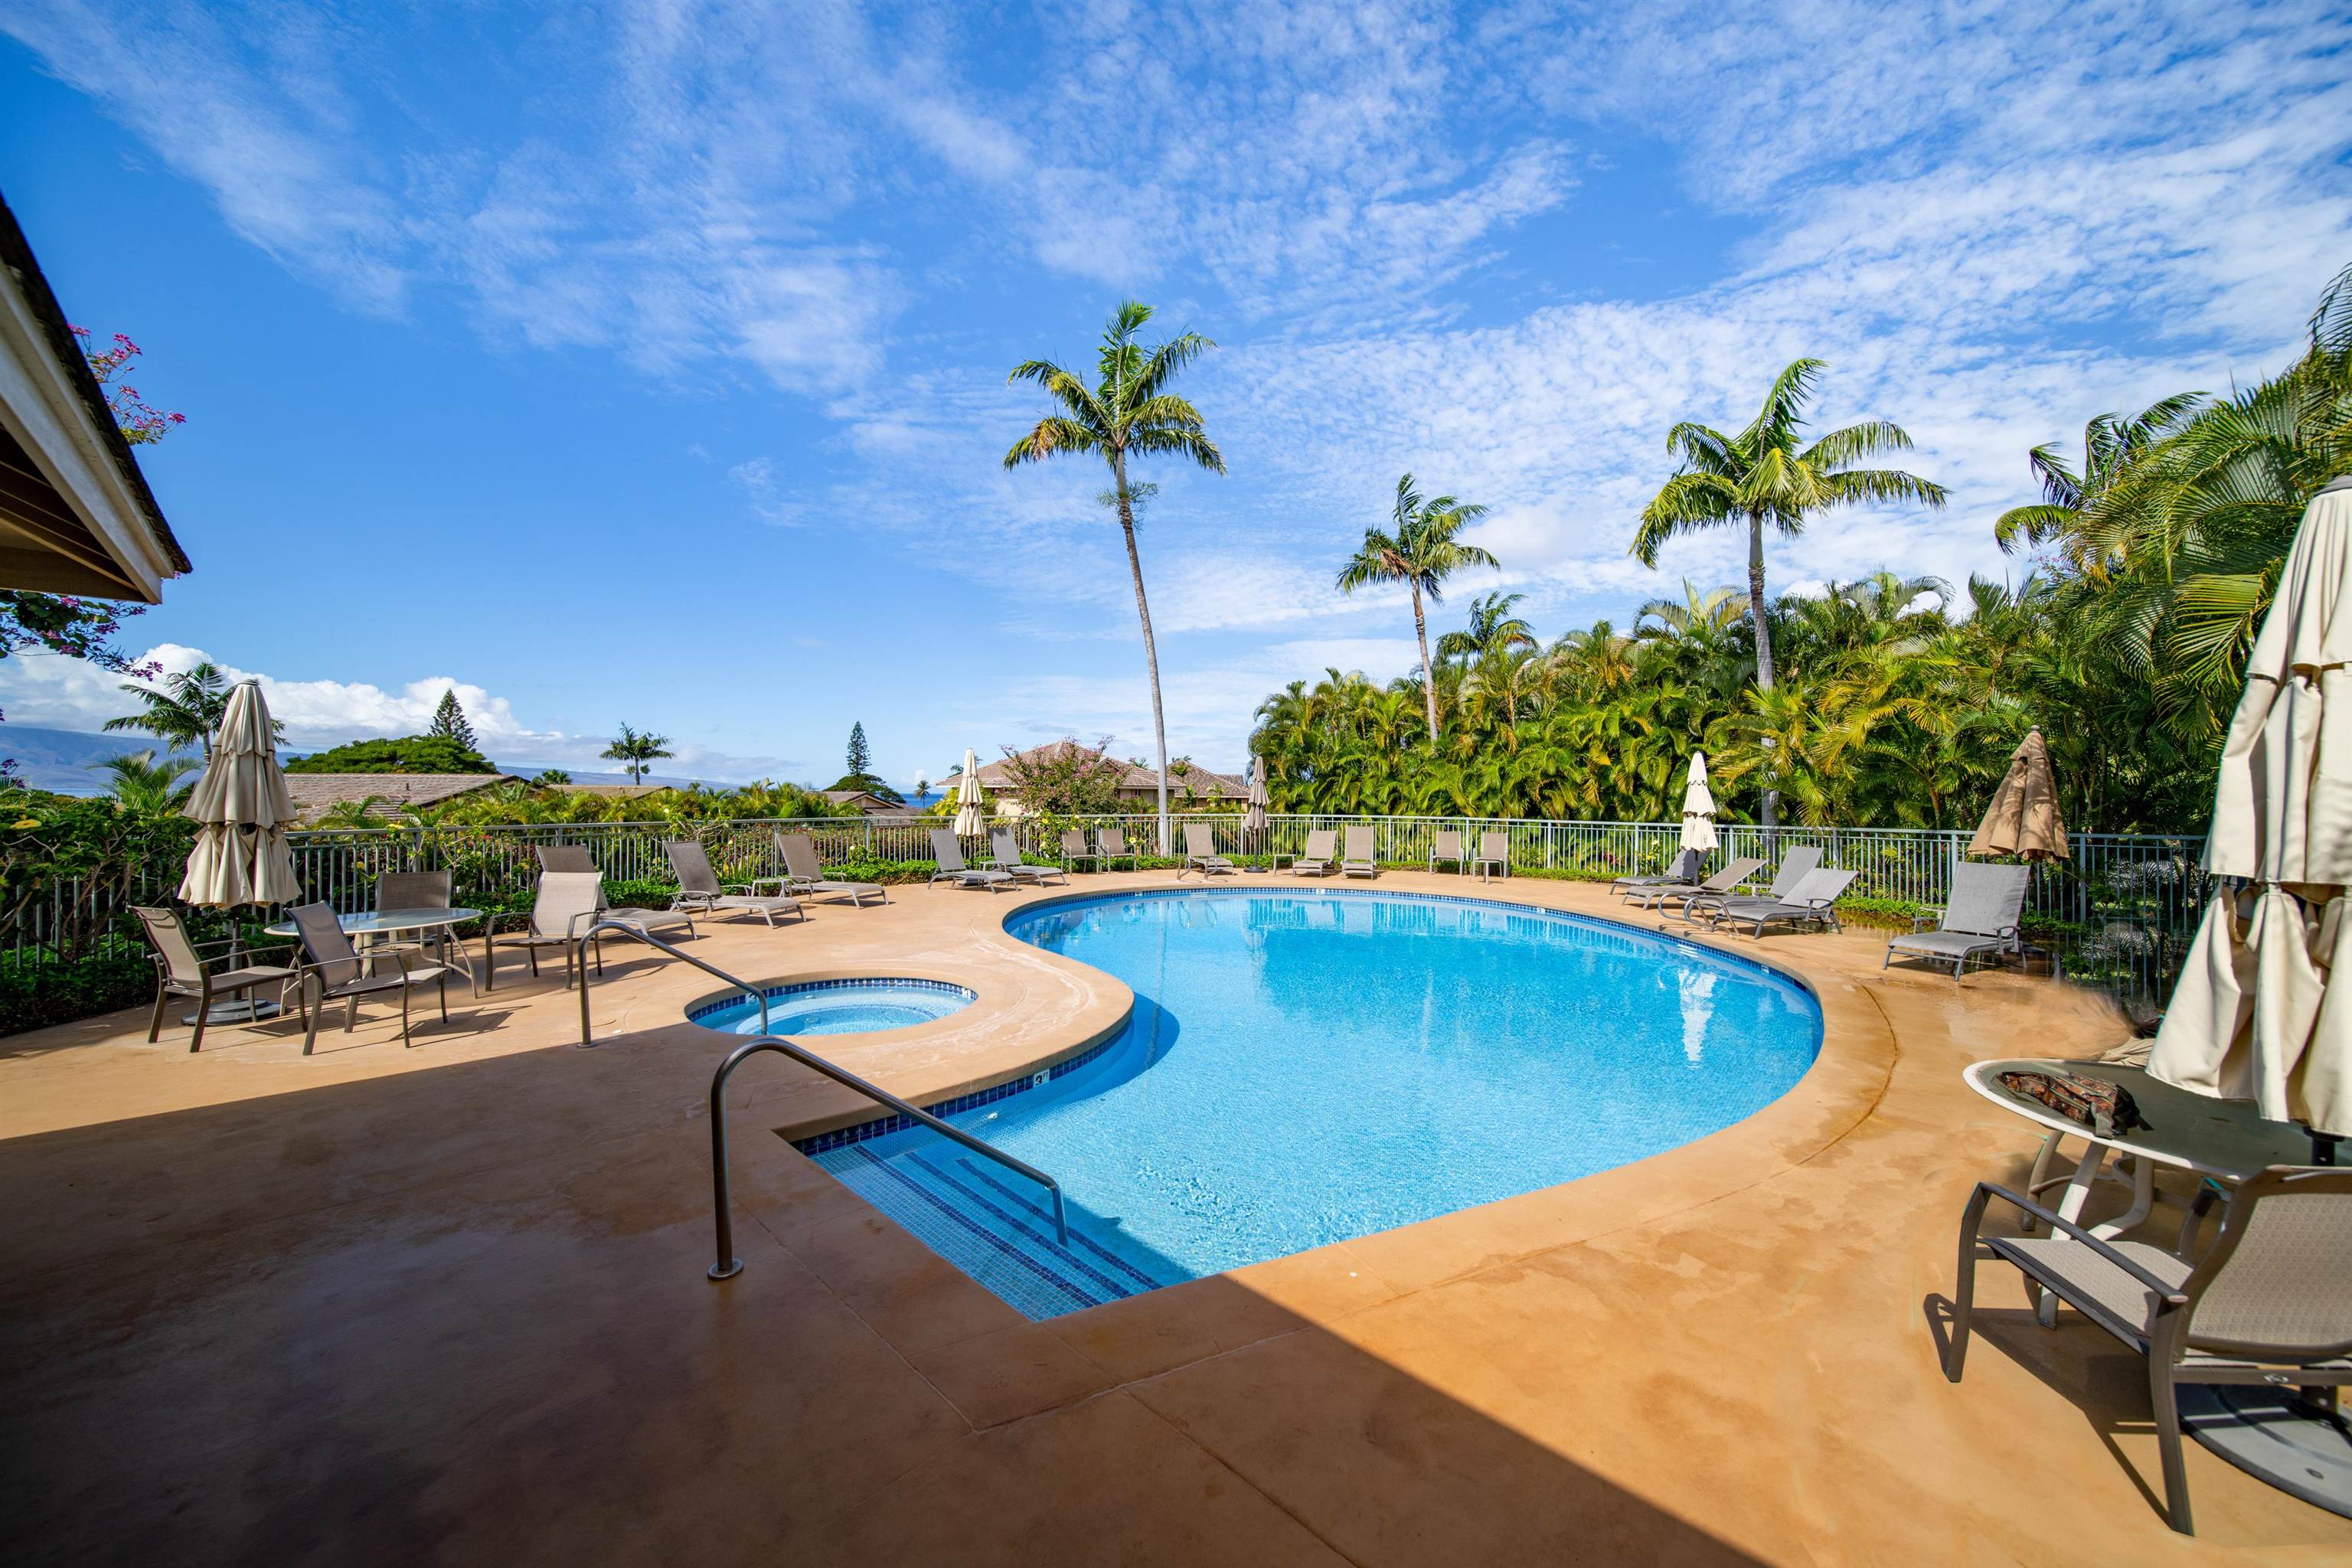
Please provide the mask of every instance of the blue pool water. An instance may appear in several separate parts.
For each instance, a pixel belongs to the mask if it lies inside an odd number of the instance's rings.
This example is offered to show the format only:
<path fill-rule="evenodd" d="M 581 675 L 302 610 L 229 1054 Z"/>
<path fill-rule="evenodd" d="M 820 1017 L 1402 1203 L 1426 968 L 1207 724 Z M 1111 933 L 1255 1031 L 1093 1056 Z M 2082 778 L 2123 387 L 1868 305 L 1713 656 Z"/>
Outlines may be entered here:
<path fill-rule="evenodd" d="M 1817 1055 L 1822 1016 L 1804 988 L 1765 967 L 1661 936 L 1587 919 L 1475 900 L 1370 891 L 1239 889 L 1114 895 L 1046 906 L 1007 921 L 1019 938 L 1118 976 L 1137 994 L 1129 1026 L 1097 1053 L 1034 1087 L 950 1113 L 950 1119 L 1063 1182 L 1074 1233 L 1069 1247 L 1055 1246 L 1045 1195 L 1033 1184 L 919 1127 L 811 1151 L 814 1157 L 940 1252 L 1035 1318 L 1569 1181 L 1685 1143 L 1750 1115 L 1793 1086 Z"/>
<path fill-rule="evenodd" d="M 964 987 L 939 982 L 898 978 L 882 978 L 799 983 L 765 988 L 771 1029 L 782 1035 L 831 1035 L 909 1026 L 943 1017 L 968 1005 L 976 994 Z M 707 1028 L 744 1035 L 758 1035 L 761 1021 L 759 1006 L 746 996 L 690 1009 L 688 1018 Z"/>

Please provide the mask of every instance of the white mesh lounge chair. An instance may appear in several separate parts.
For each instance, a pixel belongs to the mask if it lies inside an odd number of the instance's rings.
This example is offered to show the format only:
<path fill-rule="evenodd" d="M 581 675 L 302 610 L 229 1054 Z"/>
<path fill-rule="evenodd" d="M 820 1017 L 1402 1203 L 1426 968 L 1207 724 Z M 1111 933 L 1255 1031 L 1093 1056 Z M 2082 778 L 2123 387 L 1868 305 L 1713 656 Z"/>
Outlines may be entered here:
<path fill-rule="evenodd" d="M 1339 865 L 1340 873 L 1347 876 L 1378 877 L 1379 868 L 1375 856 L 1373 828 L 1360 825 L 1347 826 L 1344 833 L 1344 851 Z"/>
<path fill-rule="evenodd" d="M 390 953 L 399 965 L 393 973 L 376 973 L 369 960 L 357 952 L 329 904 L 319 902 L 296 907 L 289 911 L 306 955 L 298 984 L 306 1028 L 303 1055 L 313 1054 L 318 1026 L 326 1002 L 339 999 L 346 1001 L 344 1031 L 349 1034 L 355 1024 L 357 1005 L 362 997 L 397 995 L 401 1005 L 403 1046 L 411 1046 L 409 995 L 414 987 L 431 984 L 436 988 L 442 1022 L 446 1023 L 446 982 L 452 969 L 446 964 L 409 965 L 404 951 Z"/>
<path fill-rule="evenodd" d="M 1718 928 L 1725 923 L 1753 927 L 1752 934 L 1760 939 L 1766 927 L 1777 923 L 1825 926 L 1833 930 L 1843 930 L 1833 905 L 1858 875 L 1855 871 L 1818 868 L 1806 874 L 1785 897 L 1727 898 L 1704 906 L 1711 927 Z"/>
<path fill-rule="evenodd" d="M 195 998 L 197 1005 L 189 1051 L 199 1051 L 215 998 L 250 998 L 255 990 L 274 986 L 280 997 L 299 974 L 298 967 L 250 962 L 257 957 L 281 957 L 291 953 L 291 946 L 247 950 L 234 946 L 228 939 L 199 944 L 192 941 L 178 911 L 165 908 L 132 907 L 152 948 L 158 984 L 148 1038 L 151 1044 L 158 1039 L 170 996 Z M 224 950 L 205 957 L 202 951 L 210 946 Z M 266 1017 L 237 1021 L 264 1022 Z"/>
<path fill-rule="evenodd" d="M 1125 858 L 1130 861 L 1130 869 L 1139 870 L 1139 852 L 1129 847 L 1124 840 L 1122 829 L 1115 825 L 1097 830 L 1095 837 L 1097 857 L 1105 869 L 1112 869 L 1117 859 Z"/>
<path fill-rule="evenodd" d="M 1686 904 L 1695 900 L 1720 899 L 1731 895 L 1736 888 L 1764 868 L 1764 860 L 1740 857 L 1730 861 L 1707 879 L 1693 883 L 1653 883 L 1629 891 L 1625 901 L 1650 909 L 1660 908 L 1670 900 Z"/>
<path fill-rule="evenodd" d="M 598 912 L 600 919 L 624 922 L 643 932 L 682 928 L 689 937 L 694 934 L 691 909 L 656 910 L 631 906 L 613 907 L 605 902 L 600 879 Z M 594 873 L 601 877 L 601 870 L 588 847 L 582 845 L 537 846 L 535 852 L 544 872 Z"/>
<path fill-rule="evenodd" d="M 1178 873 L 1180 880 L 1187 871 L 1198 869 L 1206 877 L 1221 873 L 1229 875 L 1237 874 L 1238 868 L 1234 863 L 1216 850 L 1213 826 L 1201 823 L 1184 824 L 1185 859 Z"/>
<path fill-rule="evenodd" d="M 933 886 L 944 879 L 961 887 L 985 887 L 992 890 L 1014 885 L 1014 879 L 1010 873 L 991 868 L 971 868 L 965 862 L 958 836 L 950 829 L 932 829 L 929 834 L 937 868 L 929 880 Z"/>
<path fill-rule="evenodd" d="M 537 954 L 541 950 L 561 949 L 564 956 L 567 989 L 572 983 L 577 939 L 593 926 L 604 905 L 601 878 L 593 872 L 543 872 L 537 881 L 533 906 L 520 929 L 500 934 L 499 921 L 516 918 L 493 914 L 486 917 L 484 936 L 485 954 L 480 984 L 485 993 L 494 988 L 496 961 L 499 948 L 519 947 L 525 951 L 532 977 L 538 974 Z M 601 938 L 594 956 L 601 975 Z"/>
<path fill-rule="evenodd" d="M 1943 1368 L 1951 1382 L 1960 1382 L 1970 1335 L 1975 1264 L 1982 1258 L 2013 1263 L 2034 1283 L 2145 1357 L 2171 1528 L 2193 1534 L 2176 1391 L 2179 1383 L 2269 1385 L 2319 1390 L 2331 1409 L 2352 1373 L 2352 1170 L 2273 1167 L 2237 1186 L 2217 1234 L 2200 1254 L 2188 1256 L 2214 1192 L 2203 1185 L 2181 1233 L 2180 1257 L 2153 1243 L 2105 1239 L 2003 1187 L 1980 1182 L 1964 1211 L 1958 1240 L 1958 1269 Z M 1988 1200 L 1996 1196 L 2050 1228 L 2048 1236 L 1986 1237 L 1979 1234 Z"/>
<path fill-rule="evenodd" d="M 1479 849 L 1471 863 L 1471 869 L 1483 880 L 1490 880 L 1493 874 L 1498 873 L 1507 877 L 1509 873 L 1509 858 L 1507 835 L 1504 831 L 1487 830 L 1481 833 Z"/>
<path fill-rule="evenodd" d="M 1641 889 L 1662 886 L 1695 884 L 1700 882 L 1706 852 L 1692 848 L 1682 848 L 1664 873 L 1630 875 L 1615 879 L 1610 885 L 1610 892 L 1622 898 Z"/>
<path fill-rule="evenodd" d="M 1882 963 L 1883 971 L 1898 955 L 1950 963 L 1956 984 L 1970 957 L 1982 953 L 2000 955 L 2021 951 L 2020 924 L 2032 868 L 1965 862 L 1956 868 L 1948 904 L 1934 913 L 1941 917 L 1935 930 L 1925 929 L 1930 915 L 1915 916 L 1915 931 L 1892 939 Z"/>
<path fill-rule="evenodd" d="M 1765 894 L 1752 896 L 1780 899 L 1791 895 L 1804 877 L 1818 869 L 1824 851 L 1814 846 L 1798 846 L 1786 850 Z M 1707 917 L 1708 911 L 1734 894 L 1695 897 L 1685 901 L 1684 913 L 1686 920 L 1695 921 Z"/>
<path fill-rule="evenodd" d="M 803 921 L 806 915 L 796 900 L 784 893 L 762 894 L 756 890 L 760 886 L 781 886 L 782 879 L 768 878 L 753 882 L 720 883 L 703 846 L 694 840 L 671 840 L 664 846 L 680 886 L 673 903 L 673 910 L 699 913 L 736 912 L 759 914 L 772 929 L 778 912 L 788 912 Z"/>
<path fill-rule="evenodd" d="M 1012 830 L 1000 828 L 991 831 L 991 865 L 993 868 L 1008 873 L 1017 880 L 1040 885 L 1054 881 L 1067 884 L 1067 874 L 1059 867 L 1024 861 L 1015 834 Z"/>
<path fill-rule="evenodd" d="M 861 907 L 869 894 L 881 903 L 888 903 L 887 893 L 880 884 L 825 878 L 812 838 L 805 833 L 777 834 L 775 843 L 789 875 L 782 890 L 790 894 L 827 895 L 848 898 L 855 907 Z"/>
<path fill-rule="evenodd" d="M 1440 861 L 1454 863 L 1459 872 L 1466 874 L 1469 868 L 1468 858 L 1461 832 L 1454 829 L 1444 829 L 1434 832 L 1428 859 L 1428 870 L 1433 875 Z"/>
<path fill-rule="evenodd" d="M 1307 834 L 1304 848 L 1288 868 L 1295 875 L 1329 876 L 1336 868 L 1337 831 L 1330 829 L 1315 829 Z"/>

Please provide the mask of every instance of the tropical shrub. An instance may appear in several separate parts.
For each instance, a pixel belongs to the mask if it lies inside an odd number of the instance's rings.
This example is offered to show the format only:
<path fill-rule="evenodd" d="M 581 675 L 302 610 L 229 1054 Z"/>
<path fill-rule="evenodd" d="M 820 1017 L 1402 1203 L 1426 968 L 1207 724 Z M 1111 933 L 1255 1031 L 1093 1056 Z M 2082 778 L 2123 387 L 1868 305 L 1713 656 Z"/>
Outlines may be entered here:
<path fill-rule="evenodd" d="M 428 734 L 394 739 L 362 740 L 286 761 L 283 765 L 289 773 L 368 773 L 462 774 L 497 773 L 500 770 L 478 751 L 449 734 Z"/>

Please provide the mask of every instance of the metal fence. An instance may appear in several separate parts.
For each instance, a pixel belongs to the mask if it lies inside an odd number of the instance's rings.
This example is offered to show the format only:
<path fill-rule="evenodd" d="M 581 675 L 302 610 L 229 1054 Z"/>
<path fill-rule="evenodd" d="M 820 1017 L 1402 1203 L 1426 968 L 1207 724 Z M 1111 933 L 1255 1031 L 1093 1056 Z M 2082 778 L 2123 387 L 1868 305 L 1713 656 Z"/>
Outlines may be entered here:
<path fill-rule="evenodd" d="M 529 901 L 541 845 L 586 846 L 609 881 L 671 882 L 664 840 L 689 833 L 705 846 L 722 879 L 782 875 L 781 834 L 807 833 L 825 863 L 930 862 L 933 820 L 823 819 L 537 825 L 305 832 L 289 836 L 303 894 L 347 911 L 372 907 L 376 879 L 386 870 L 450 869 L 463 905 L 513 909 Z M 2027 912 L 2038 940 L 2060 952 L 2071 974 L 2150 999 L 2166 993 L 2205 901 L 2199 837 L 2085 834 L 2073 837 L 2071 860 L 2037 868 Z M 1504 834 L 1515 871 L 1598 878 L 1664 868 L 1679 848 L 1680 824 L 1429 816 L 1276 816 L 1257 833 L 1244 833 L 1236 812 L 1171 813 L 1177 845 L 1186 823 L 1208 824 L 1228 855 L 1296 855 L 1314 829 L 1370 826 L 1378 859 L 1390 866 L 1427 864 L 1440 832 L 1454 831 L 1474 849 L 1485 831 Z M 1828 866 L 1860 872 L 1849 900 L 1884 900 L 1889 906 L 1934 906 L 1945 900 L 1969 836 L 1963 831 L 1786 826 L 1771 830 L 1738 824 L 1720 826 L 1721 854 L 1774 860 L 1790 846 L 1818 845 Z M 138 868 L 103 883 L 62 879 L 36 897 L 11 900 L 0 943 L 19 963 L 39 963 L 75 932 L 106 931 L 135 902 L 168 900 L 181 869 L 175 864 Z M 1135 816 L 1001 819 L 992 826 L 1013 828 L 1029 856 L 1053 858 L 1061 829 L 1119 826 L 1130 845 L 1151 854 L 1157 820 Z"/>

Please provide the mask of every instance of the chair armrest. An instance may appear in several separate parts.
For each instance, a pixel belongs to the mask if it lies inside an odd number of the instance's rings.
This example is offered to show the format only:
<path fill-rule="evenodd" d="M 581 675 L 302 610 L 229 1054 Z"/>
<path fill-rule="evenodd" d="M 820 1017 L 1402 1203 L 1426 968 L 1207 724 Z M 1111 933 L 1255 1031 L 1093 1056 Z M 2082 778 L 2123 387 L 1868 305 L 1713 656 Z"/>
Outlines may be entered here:
<path fill-rule="evenodd" d="M 2084 1245 L 2111 1264 L 2116 1266 L 2164 1302 L 2176 1307 L 2187 1304 L 2187 1297 L 2080 1224 L 2065 1218 L 2034 1202 L 1996 1184 L 1979 1182 L 1970 1206 L 1980 1211 L 1980 1198 L 1996 1196 L 2049 1226 L 2054 1233 L 2062 1233 Z"/>
<path fill-rule="evenodd" d="M 1943 906 L 1922 906 L 1913 916 L 1913 931 L 1915 934 L 1940 924 L 1945 910 Z"/>

